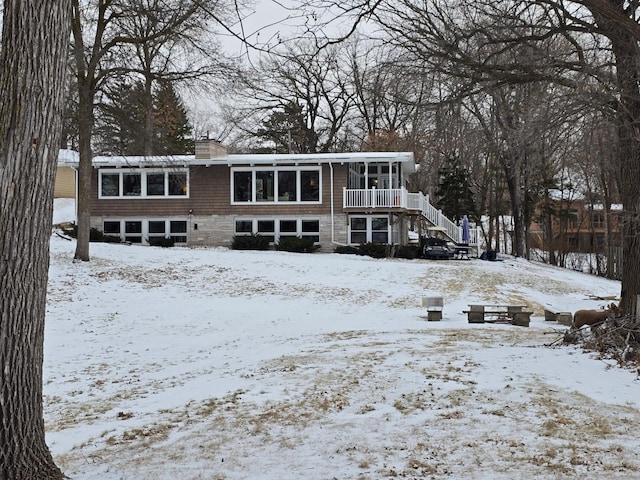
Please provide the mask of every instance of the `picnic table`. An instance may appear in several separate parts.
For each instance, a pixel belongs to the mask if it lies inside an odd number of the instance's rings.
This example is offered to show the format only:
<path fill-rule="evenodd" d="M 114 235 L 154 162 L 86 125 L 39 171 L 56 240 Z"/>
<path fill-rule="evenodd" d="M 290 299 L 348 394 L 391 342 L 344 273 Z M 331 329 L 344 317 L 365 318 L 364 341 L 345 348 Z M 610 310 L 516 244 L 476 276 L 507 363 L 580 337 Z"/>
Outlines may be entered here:
<path fill-rule="evenodd" d="M 557 321 L 557 322 L 567 326 L 571 326 L 573 318 L 573 314 L 571 312 L 547 305 L 544 310 L 545 317 L 545 321 Z"/>
<path fill-rule="evenodd" d="M 469 309 L 462 312 L 468 314 L 468 323 L 508 323 L 519 326 L 529 327 L 530 317 L 533 312 L 524 310 L 528 306 L 520 305 L 508 305 L 486 304 L 470 304 Z"/>
<path fill-rule="evenodd" d="M 454 258 L 457 259 L 463 259 L 470 260 L 469 255 L 470 247 L 467 245 L 456 245 L 454 249 Z"/>

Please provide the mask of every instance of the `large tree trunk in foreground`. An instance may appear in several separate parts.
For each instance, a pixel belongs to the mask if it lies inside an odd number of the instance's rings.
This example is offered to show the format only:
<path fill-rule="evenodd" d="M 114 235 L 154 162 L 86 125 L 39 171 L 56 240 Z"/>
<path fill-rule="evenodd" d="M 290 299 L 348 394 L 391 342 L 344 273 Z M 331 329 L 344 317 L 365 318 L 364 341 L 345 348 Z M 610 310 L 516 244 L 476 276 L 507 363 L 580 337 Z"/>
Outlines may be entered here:
<path fill-rule="evenodd" d="M 62 479 L 63 475 L 56 466 L 45 442 L 43 412 L 42 381 L 44 326 L 54 183 L 62 121 L 67 48 L 69 40 L 70 0 L 5 0 L 0 65 L 0 374 L 0 480 Z"/>
<path fill-rule="evenodd" d="M 640 69 L 637 62 L 640 50 L 635 36 L 605 15 L 611 9 L 619 9 L 620 14 L 624 15 L 622 4 L 608 3 L 608 9 L 599 5 L 590 7 L 601 29 L 610 40 L 615 57 L 617 83 L 620 94 L 618 104 L 619 170 L 620 195 L 624 207 L 622 233 L 623 258 L 621 300 L 620 308 L 627 314 L 636 314 L 638 306 L 636 301 L 640 291 L 640 118 Z"/>

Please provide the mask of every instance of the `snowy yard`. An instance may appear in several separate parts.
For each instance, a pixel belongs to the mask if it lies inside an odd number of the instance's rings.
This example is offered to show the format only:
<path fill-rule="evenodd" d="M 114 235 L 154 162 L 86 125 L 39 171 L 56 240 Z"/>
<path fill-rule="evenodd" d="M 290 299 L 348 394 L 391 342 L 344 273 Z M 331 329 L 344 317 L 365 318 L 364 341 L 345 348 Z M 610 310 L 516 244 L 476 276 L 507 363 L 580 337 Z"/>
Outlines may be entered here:
<path fill-rule="evenodd" d="M 45 348 L 45 417 L 49 444 L 58 463 L 73 480 L 220 479 L 314 480 L 407 478 L 493 479 L 640 478 L 640 386 L 636 372 L 622 370 L 574 347 L 547 347 L 567 328 L 543 318 L 545 303 L 569 310 L 605 305 L 586 296 L 619 294 L 619 283 L 520 260 L 430 262 L 419 260 L 382 260 L 333 254 L 304 254 L 92 244 L 92 262 L 72 263 L 75 243 L 53 236 Z M 530 328 L 495 324 L 469 325 L 463 312 L 471 302 L 527 303 L 534 311 Z M 421 296 L 443 294 L 445 315 L 441 322 L 426 322 Z"/>

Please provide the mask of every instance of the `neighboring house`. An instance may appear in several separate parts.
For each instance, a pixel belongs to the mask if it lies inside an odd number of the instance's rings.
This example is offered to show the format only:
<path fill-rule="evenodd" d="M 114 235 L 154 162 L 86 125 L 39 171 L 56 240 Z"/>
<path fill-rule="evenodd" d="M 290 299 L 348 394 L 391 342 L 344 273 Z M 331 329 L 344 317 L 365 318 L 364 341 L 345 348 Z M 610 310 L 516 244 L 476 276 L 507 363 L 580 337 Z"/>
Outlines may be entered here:
<path fill-rule="evenodd" d="M 425 232 L 428 226 L 435 226 L 454 241 L 460 242 L 461 228 L 451 222 L 429 203 L 428 198 L 419 193 L 411 193 L 406 190 L 407 177 L 417 169 L 412 153 L 373 152 L 329 154 L 251 154 L 228 155 L 225 148 L 210 139 L 196 142 L 196 155 L 156 157 L 95 157 L 91 211 L 91 226 L 129 242 L 147 244 L 152 237 L 172 237 L 176 243 L 191 246 L 230 246 L 234 236 L 256 234 L 269 237 L 275 244 L 284 236 L 310 237 L 326 251 L 332 251 L 336 245 L 354 245 L 367 242 L 402 244 L 407 243 L 410 229 Z M 64 166 L 77 167 L 77 160 L 62 162 Z M 477 231 L 472 231 L 471 245 L 477 243 Z"/>
<path fill-rule="evenodd" d="M 76 171 L 73 167 L 67 165 L 76 165 L 78 161 L 78 153 L 71 150 L 60 150 L 59 155 L 59 163 L 57 168 L 54 192 L 54 198 L 75 198 L 76 194 Z"/>
<path fill-rule="evenodd" d="M 554 216 L 551 225 L 553 243 L 552 247 L 556 250 L 562 250 L 567 252 L 598 253 L 603 253 L 608 241 L 610 247 L 621 245 L 621 205 L 613 204 L 607 212 L 602 204 L 592 204 L 583 199 L 577 199 L 570 202 L 555 201 L 555 208 L 563 212 L 561 216 Z M 544 225 L 534 221 L 529 229 L 530 235 L 530 245 L 534 248 L 548 249 L 548 234 Z"/>

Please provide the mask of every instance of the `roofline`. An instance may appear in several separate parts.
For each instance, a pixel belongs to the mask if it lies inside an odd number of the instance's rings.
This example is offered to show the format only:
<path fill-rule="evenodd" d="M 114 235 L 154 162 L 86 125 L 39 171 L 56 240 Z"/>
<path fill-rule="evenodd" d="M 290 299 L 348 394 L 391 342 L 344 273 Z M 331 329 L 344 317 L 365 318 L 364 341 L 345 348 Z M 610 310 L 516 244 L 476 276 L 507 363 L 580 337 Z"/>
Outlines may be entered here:
<path fill-rule="evenodd" d="M 389 162 L 400 162 L 415 172 L 416 168 L 412 152 L 357 152 L 353 153 L 328 153 L 306 154 L 235 154 L 207 159 L 196 159 L 194 155 L 151 156 L 95 156 L 92 162 L 94 167 L 111 167 L 118 168 L 129 167 L 194 166 L 205 166 L 224 165 L 229 166 L 244 165 L 251 166 L 255 165 L 302 164 L 358 163 Z M 61 151 L 58 162 L 59 166 L 77 167 L 80 162 L 76 151 L 74 155 L 63 155 Z"/>

